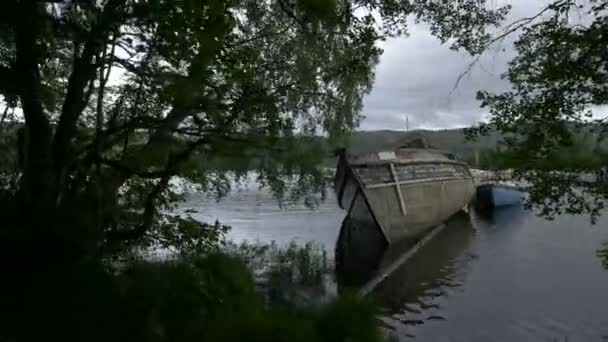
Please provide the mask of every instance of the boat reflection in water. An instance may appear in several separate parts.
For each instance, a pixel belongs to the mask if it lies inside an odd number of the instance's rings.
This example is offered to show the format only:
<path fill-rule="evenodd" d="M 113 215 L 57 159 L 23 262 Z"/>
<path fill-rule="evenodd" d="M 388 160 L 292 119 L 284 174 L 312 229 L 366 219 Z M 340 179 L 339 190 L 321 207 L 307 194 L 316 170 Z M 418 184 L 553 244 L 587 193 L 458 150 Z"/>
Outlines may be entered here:
<path fill-rule="evenodd" d="M 446 223 L 446 227 L 412 257 L 384 280 L 370 294 L 383 309 L 383 320 L 387 327 L 399 330 L 399 335 L 408 336 L 407 331 L 401 331 L 409 325 L 423 324 L 425 320 L 439 320 L 444 318 L 438 313 L 433 313 L 434 309 L 440 309 L 436 299 L 446 294 L 459 285 L 466 269 L 466 264 L 477 256 L 466 251 L 473 238 L 475 232 L 468 214 L 460 211 Z M 406 241 L 387 247 L 377 242 L 371 243 L 360 240 L 348 240 L 348 234 L 351 229 L 349 221 L 345 220 L 336 249 L 336 266 L 338 285 L 341 290 L 361 286 L 378 274 L 382 274 L 384 269 L 410 249 L 414 242 Z"/>
<path fill-rule="evenodd" d="M 343 221 L 334 251 L 335 251 L 335 257 L 336 277 L 339 290 L 350 289 L 356 288 L 362 286 L 370 279 L 374 276 L 379 267 L 385 252 L 388 248 L 388 244 L 379 230 L 373 226 L 362 224 L 348 216 Z"/>
<path fill-rule="evenodd" d="M 517 206 L 521 205 L 526 197 L 526 192 L 517 187 L 504 184 L 490 184 L 478 187 L 476 191 L 477 203 L 479 206 L 487 208 L 500 208 L 512 206 Z"/>
<path fill-rule="evenodd" d="M 483 229 L 495 227 L 499 227 L 504 230 L 508 227 L 514 227 L 521 226 L 523 223 L 532 213 L 524 208 L 522 203 L 517 205 L 505 206 L 498 208 L 483 209 L 477 208 L 475 210 L 471 210 L 471 222 L 474 223 L 476 229 Z"/>

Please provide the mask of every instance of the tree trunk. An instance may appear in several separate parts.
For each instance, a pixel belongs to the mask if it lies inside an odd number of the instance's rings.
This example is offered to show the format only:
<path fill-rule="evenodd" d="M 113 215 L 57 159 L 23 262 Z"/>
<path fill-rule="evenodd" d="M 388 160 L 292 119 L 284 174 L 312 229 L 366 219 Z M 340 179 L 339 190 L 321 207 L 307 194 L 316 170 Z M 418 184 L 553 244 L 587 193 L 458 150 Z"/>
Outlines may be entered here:
<path fill-rule="evenodd" d="M 52 135 L 52 130 L 41 101 L 41 87 L 36 46 L 39 4 L 32 2 L 22 2 L 20 6 L 21 19 L 18 24 L 16 38 L 16 68 L 20 83 L 20 98 L 26 123 L 20 134 L 20 143 L 22 178 L 21 187 L 19 192 L 24 209 L 28 208 L 43 215 L 52 207 L 54 187 L 50 180 L 51 174 L 50 146 Z"/>

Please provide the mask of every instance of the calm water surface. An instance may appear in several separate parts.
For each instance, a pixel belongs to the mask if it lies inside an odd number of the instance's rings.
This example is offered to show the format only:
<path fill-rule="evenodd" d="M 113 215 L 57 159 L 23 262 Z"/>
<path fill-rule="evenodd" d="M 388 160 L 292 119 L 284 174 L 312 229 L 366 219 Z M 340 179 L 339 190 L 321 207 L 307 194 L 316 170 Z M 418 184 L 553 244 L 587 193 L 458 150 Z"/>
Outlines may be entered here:
<path fill-rule="evenodd" d="M 411 260 L 380 285 L 372 294 L 383 307 L 382 321 L 404 341 L 608 341 L 608 271 L 603 268 L 595 253 L 603 241 L 608 241 L 608 213 L 593 227 L 586 217 L 563 216 L 553 221 L 545 221 L 518 207 L 495 211 L 490 215 L 482 216 L 473 212 L 470 216 L 458 216 L 450 222 L 447 228 Z M 193 194 L 185 207 L 199 210 L 193 216 L 202 220 L 221 222 L 233 226 L 229 237 L 236 241 L 248 240 L 284 244 L 294 240 L 300 242 L 314 240 L 332 251 L 345 213 L 339 209 L 331 197 L 314 211 L 302 206 L 280 209 L 269 194 L 251 187 L 231 195 L 219 203 L 203 195 Z"/>

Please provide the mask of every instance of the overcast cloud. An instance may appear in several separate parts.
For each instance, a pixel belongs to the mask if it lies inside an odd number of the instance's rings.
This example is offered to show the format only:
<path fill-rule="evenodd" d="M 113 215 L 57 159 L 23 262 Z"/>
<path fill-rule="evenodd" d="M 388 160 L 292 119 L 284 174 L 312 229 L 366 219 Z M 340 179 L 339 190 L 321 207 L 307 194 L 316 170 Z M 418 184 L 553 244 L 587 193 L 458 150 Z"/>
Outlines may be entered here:
<path fill-rule="evenodd" d="M 499 77 L 506 69 L 506 64 L 514 55 L 512 43 L 506 42 L 496 46 L 482 57 L 480 61 L 452 92 L 458 76 L 464 71 L 472 60 L 468 54 L 453 51 L 433 37 L 424 25 L 409 25 L 410 36 L 388 40 L 381 45 L 384 51 L 376 70 L 376 78 L 372 92 L 364 100 L 364 119 L 361 125 L 362 130 L 393 129 L 405 129 L 405 116 L 409 118 L 409 129 L 437 129 L 469 126 L 481 120 L 484 114 L 474 96 L 478 90 L 504 91 L 509 87 L 508 83 Z M 513 7 L 509 21 L 535 14 L 548 3 L 544 0 L 513 0 L 511 1 L 494 1 L 496 5 L 510 3 Z"/>

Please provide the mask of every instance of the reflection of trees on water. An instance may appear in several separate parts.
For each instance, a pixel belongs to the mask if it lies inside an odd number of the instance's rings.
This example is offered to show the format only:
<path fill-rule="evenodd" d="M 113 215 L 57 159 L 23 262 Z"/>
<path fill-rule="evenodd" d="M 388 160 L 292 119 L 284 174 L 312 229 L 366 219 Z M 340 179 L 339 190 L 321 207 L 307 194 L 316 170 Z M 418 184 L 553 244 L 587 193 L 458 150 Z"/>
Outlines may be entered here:
<path fill-rule="evenodd" d="M 471 241 L 475 231 L 467 214 L 462 212 L 457 214 L 447 223 L 447 227 L 436 236 L 411 259 L 392 274 L 375 289 L 372 294 L 381 306 L 387 310 L 387 314 L 406 324 L 421 324 L 425 320 L 437 320 L 444 318 L 432 311 L 439 308 L 436 299 L 442 296 L 452 288 L 458 286 L 463 275 L 464 264 L 476 256 L 464 253 Z M 410 248 L 413 242 L 406 241 L 388 248 L 374 240 L 367 244 L 355 239 L 356 244 L 339 243 L 349 232 L 351 222 L 345 220 L 336 250 L 336 266 L 338 273 L 338 281 L 341 288 L 361 285 L 374 276 L 378 270 L 389 265 Z"/>

